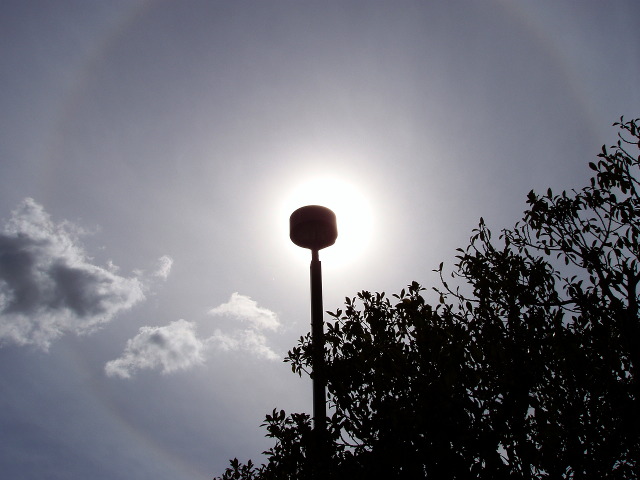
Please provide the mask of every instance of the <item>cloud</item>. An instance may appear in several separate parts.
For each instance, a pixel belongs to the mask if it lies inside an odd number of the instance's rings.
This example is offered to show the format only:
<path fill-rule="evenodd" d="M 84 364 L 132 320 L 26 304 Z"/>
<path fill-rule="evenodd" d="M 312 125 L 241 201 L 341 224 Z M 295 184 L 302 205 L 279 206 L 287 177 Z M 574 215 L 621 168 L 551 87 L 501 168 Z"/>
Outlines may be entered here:
<path fill-rule="evenodd" d="M 258 307 L 256 302 L 247 296 L 234 292 L 231 296 L 230 301 L 210 310 L 209 313 L 213 315 L 227 315 L 242 321 L 246 321 L 250 323 L 253 328 L 260 330 L 276 330 L 280 327 L 280 323 L 275 313 L 265 308 Z"/>
<path fill-rule="evenodd" d="M 205 354 L 210 347 L 224 352 L 235 351 L 245 351 L 256 357 L 271 360 L 277 360 L 282 358 L 268 346 L 268 339 L 260 330 L 277 330 L 281 325 L 275 313 L 267 309 L 259 307 L 250 297 L 235 293 L 231 294 L 230 301 L 212 309 L 208 313 L 214 315 L 225 315 L 250 324 L 246 329 L 235 329 L 228 333 L 218 329 L 208 338 L 200 339 L 195 332 L 195 323 L 183 320 L 179 320 L 162 327 L 143 326 L 134 338 L 128 340 L 123 355 L 105 364 L 105 371 L 108 376 L 118 376 L 122 378 L 130 378 L 137 370 L 161 368 L 162 373 L 170 373 L 180 370 L 185 370 L 205 362 Z"/>
<path fill-rule="evenodd" d="M 195 332 L 195 323 L 182 320 L 172 322 L 168 326 L 156 327 L 147 326 L 140 328 L 139 333 L 127 342 L 123 355 L 116 359 L 108 362 L 105 366 L 105 371 L 108 376 L 118 376 L 124 378 L 130 378 L 132 374 L 139 370 L 160 368 L 164 374 L 186 369 L 204 362 L 204 343 L 197 336 Z"/>
<path fill-rule="evenodd" d="M 259 307 L 256 302 L 247 296 L 234 292 L 227 303 L 222 304 L 210 310 L 209 314 L 216 316 L 229 316 L 239 321 L 248 323 L 250 327 L 243 329 L 236 329 L 229 333 L 225 333 L 218 329 L 208 340 L 208 344 L 212 345 L 223 351 L 238 350 L 244 350 L 260 358 L 275 360 L 281 358 L 267 345 L 268 340 L 260 331 L 267 330 L 276 331 L 281 325 L 279 319 L 275 313 L 265 308 Z"/>
<path fill-rule="evenodd" d="M 272 360 L 277 360 L 282 358 L 267 345 L 267 340 L 265 336 L 251 329 L 245 330 L 236 330 L 230 334 L 226 334 L 219 330 L 215 331 L 214 335 L 207 340 L 207 343 L 223 351 L 244 350 L 249 352 L 257 357 Z"/>
<path fill-rule="evenodd" d="M 153 275 L 156 277 L 163 279 L 167 279 L 170 273 L 173 263 L 173 259 L 167 255 L 163 255 L 165 256 L 160 257 L 158 261 L 158 266 Z"/>
<path fill-rule="evenodd" d="M 79 334 L 88 333 L 95 330 L 118 314 L 144 299 L 142 282 L 135 277 L 127 278 L 117 274 L 117 268 L 111 264 L 103 268 L 92 263 L 77 240 L 83 230 L 69 222 L 53 223 L 43 207 L 28 197 L 16 209 L 0 234 L 0 342 L 9 342 L 21 345 L 29 344 L 47 350 L 53 340 L 68 332 Z"/>

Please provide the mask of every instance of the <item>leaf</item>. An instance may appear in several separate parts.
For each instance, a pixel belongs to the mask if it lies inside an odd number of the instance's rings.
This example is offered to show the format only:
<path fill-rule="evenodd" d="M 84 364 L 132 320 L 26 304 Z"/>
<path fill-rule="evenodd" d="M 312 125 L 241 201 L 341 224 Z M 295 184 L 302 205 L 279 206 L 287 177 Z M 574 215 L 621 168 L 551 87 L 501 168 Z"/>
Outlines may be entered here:
<path fill-rule="evenodd" d="M 328 405 L 332 415 L 327 419 L 331 450 L 331 478 L 374 478 L 383 470 L 394 474 L 385 478 L 437 478 L 444 469 L 450 478 L 504 478 L 524 472 L 530 479 L 576 475 L 586 478 L 636 478 L 633 465 L 624 465 L 637 450 L 636 411 L 628 406 L 638 391 L 632 359 L 636 341 L 635 309 L 629 317 L 630 304 L 637 296 L 640 230 L 637 193 L 640 161 L 614 146 L 615 151 L 588 167 L 599 172 L 580 190 L 564 190 L 554 198 L 550 188 L 541 197 L 529 192 L 529 210 L 511 230 L 503 230 L 504 249 L 490 244 L 490 232 L 482 217 L 466 249 L 459 249 L 451 286 L 440 280 L 427 304 L 417 282 L 383 300 L 380 294 L 346 297 L 346 317 L 328 325 L 325 350 Z M 312 436 L 311 418 L 275 411 L 267 418 L 267 436 L 276 440 L 265 466 L 250 471 L 254 464 L 235 463 L 238 475 L 226 474 L 223 480 L 309 479 L 308 455 Z M 307 334 L 289 354 L 295 374 L 312 364 L 311 338 Z M 620 126 L 626 134 L 639 132 L 628 123 Z M 625 142 L 624 148 L 636 148 L 637 143 Z M 443 261 L 437 270 L 442 278 Z M 482 235 L 486 242 L 475 245 Z"/>

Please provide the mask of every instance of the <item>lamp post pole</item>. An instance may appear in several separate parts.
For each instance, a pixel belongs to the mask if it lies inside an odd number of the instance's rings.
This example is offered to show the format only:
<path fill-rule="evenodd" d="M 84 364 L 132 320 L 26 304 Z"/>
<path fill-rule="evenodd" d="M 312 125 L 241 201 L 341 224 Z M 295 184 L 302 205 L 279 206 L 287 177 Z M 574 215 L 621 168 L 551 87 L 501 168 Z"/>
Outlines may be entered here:
<path fill-rule="evenodd" d="M 334 244 L 337 237 L 337 226 L 335 214 L 326 207 L 313 205 L 300 208 L 293 212 L 290 218 L 290 237 L 294 244 L 311 250 L 312 256 L 310 267 L 311 307 L 311 319 L 313 379 L 313 449 L 310 453 L 312 472 L 312 477 L 317 479 L 324 478 L 324 472 L 328 455 L 326 411 L 326 377 L 324 353 L 324 344 L 322 283 L 321 263 L 319 259 L 319 250 Z"/>
<path fill-rule="evenodd" d="M 317 250 L 312 250 L 312 258 L 310 266 L 311 301 L 311 322 L 312 344 L 313 378 L 313 415 L 315 443 L 318 450 L 317 454 L 322 457 L 326 446 L 326 383 L 324 349 L 323 309 L 321 264 Z"/>

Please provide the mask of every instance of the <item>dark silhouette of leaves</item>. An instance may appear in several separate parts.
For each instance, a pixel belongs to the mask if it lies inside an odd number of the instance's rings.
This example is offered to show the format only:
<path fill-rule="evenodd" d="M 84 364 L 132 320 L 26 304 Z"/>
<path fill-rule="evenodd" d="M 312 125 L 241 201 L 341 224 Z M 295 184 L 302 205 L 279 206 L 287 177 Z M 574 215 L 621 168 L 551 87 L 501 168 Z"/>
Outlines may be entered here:
<path fill-rule="evenodd" d="M 459 249 L 453 275 L 458 287 L 444 282 L 444 264 L 438 267 L 442 286 L 435 288 L 439 302 L 434 306 L 426 302 L 423 288 L 414 282 L 393 296 L 363 291 L 345 301 L 344 309 L 329 312 L 325 348 L 331 454 L 325 469 L 327 478 L 442 479 L 634 479 L 640 477 L 640 328 L 638 310 L 640 207 L 639 119 L 627 122 L 620 118 L 618 143 L 610 148 L 603 147 L 597 163 L 588 163 L 595 174 L 582 190 L 554 194 L 550 188 L 543 196 L 530 191 L 524 216 L 512 229 L 503 230 L 496 242 L 482 218 L 466 249 Z M 260 467 L 234 460 L 220 479 L 311 479 L 311 468 L 307 458 L 311 435 L 310 416 L 275 411 L 265 419 L 269 437 L 276 438 L 276 445 L 266 453 L 268 461 Z M 307 334 L 285 359 L 297 374 L 312 371 L 311 338 Z"/>

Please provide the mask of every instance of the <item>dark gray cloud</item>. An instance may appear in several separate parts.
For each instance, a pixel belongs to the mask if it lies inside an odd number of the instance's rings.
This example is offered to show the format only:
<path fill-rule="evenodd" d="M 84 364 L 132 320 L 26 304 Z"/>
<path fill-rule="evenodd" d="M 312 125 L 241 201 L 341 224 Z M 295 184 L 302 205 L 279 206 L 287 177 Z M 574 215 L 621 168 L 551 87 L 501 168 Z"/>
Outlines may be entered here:
<path fill-rule="evenodd" d="M 144 298 L 142 281 L 135 276 L 129 278 L 118 275 L 114 266 L 102 267 L 93 264 L 78 242 L 80 228 L 68 222 L 54 223 L 43 207 L 28 197 L 16 209 L 0 234 L 0 342 L 10 342 L 21 345 L 31 344 L 46 350 L 54 339 L 68 332 L 79 334 L 95 330 L 99 325 L 109 321 L 118 313 L 129 308 Z"/>

